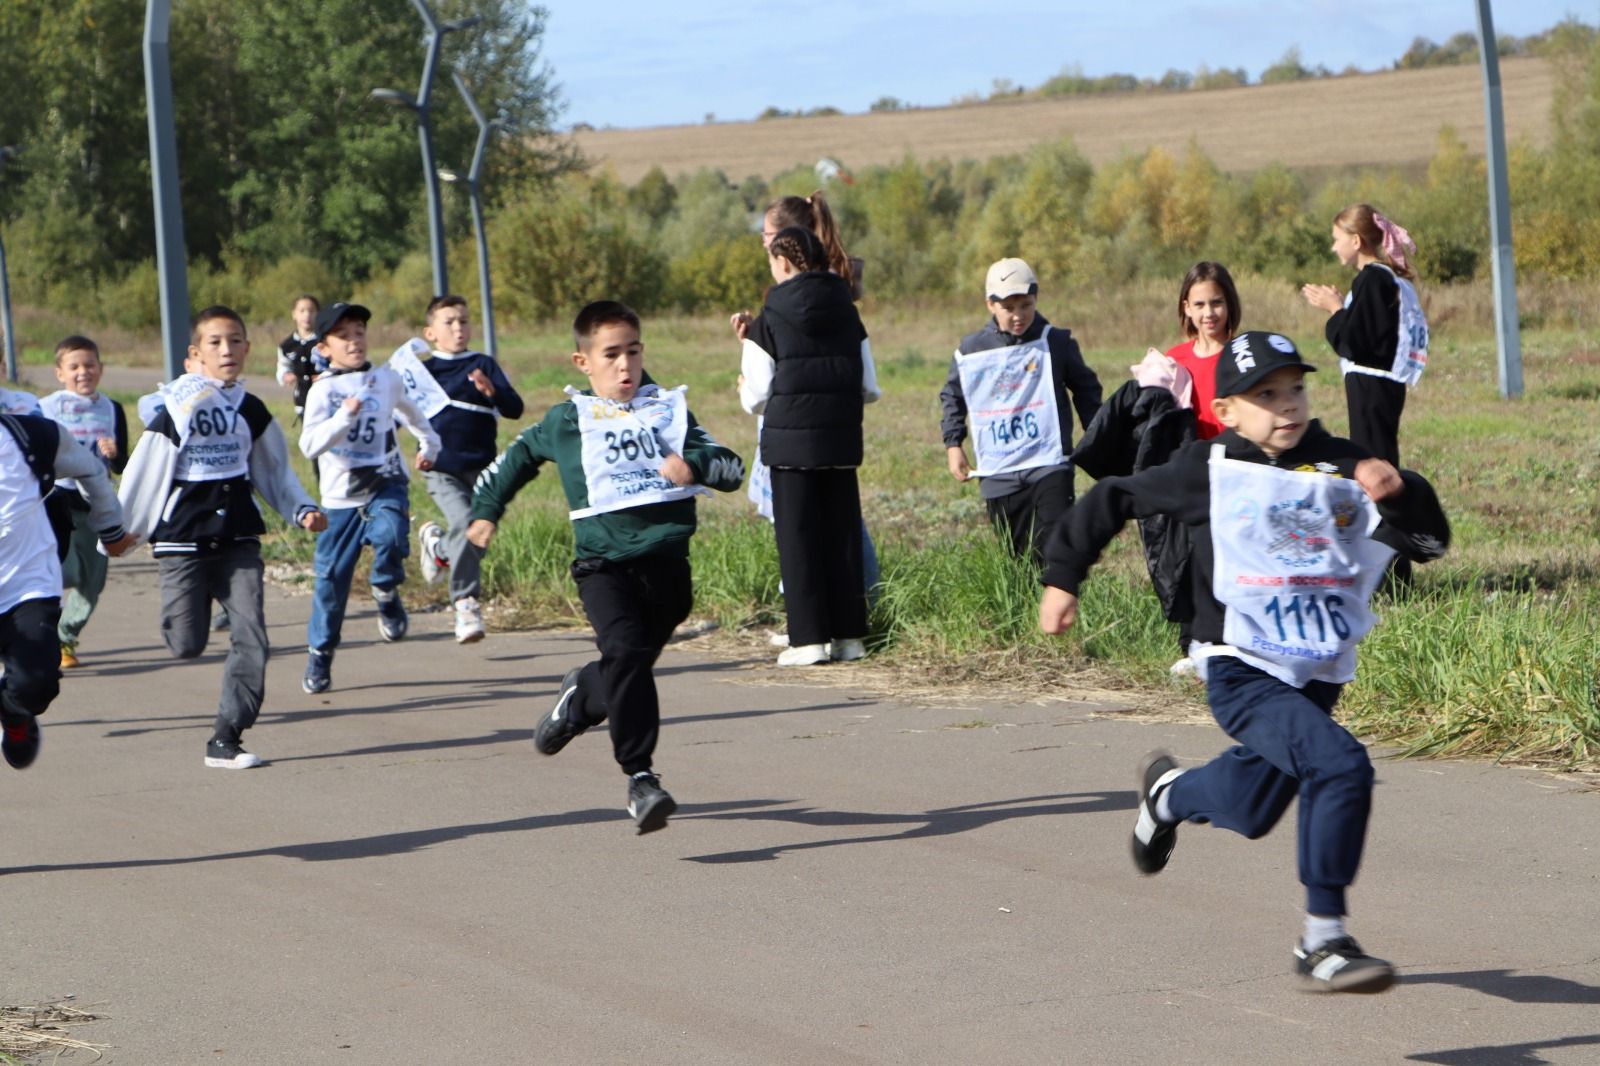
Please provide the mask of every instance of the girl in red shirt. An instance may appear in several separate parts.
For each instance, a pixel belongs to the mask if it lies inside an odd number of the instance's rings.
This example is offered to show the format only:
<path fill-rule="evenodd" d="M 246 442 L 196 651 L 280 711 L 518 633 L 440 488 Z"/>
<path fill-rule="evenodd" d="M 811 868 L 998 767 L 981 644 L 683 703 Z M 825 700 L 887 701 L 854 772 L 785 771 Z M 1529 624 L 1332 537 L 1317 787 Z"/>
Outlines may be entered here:
<path fill-rule="evenodd" d="M 1215 397 L 1215 376 L 1216 358 L 1238 330 L 1242 315 L 1234 280 L 1220 263 L 1203 260 L 1190 268 L 1183 280 L 1178 301 L 1178 320 L 1189 340 L 1168 350 L 1165 354 L 1190 374 L 1194 386 L 1193 407 L 1197 418 L 1199 438 L 1208 440 L 1221 432 L 1223 427 L 1212 411 L 1212 401 Z"/>

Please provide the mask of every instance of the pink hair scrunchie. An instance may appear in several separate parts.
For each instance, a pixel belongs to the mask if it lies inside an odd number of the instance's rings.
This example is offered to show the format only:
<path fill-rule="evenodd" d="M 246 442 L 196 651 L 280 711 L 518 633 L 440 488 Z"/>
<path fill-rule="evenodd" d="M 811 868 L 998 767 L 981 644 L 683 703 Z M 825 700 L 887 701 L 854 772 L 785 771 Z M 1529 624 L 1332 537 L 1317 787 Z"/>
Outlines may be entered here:
<path fill-rule="evenodd" d="M 1379 212 L 1373 211 L 1373 221 L 1382 234 L 1382 250 L 1388 259 L 1403 270 L 1409 270 L 1409 256 L 1415 254 L 1416 246 L 1408 231 Z"/>

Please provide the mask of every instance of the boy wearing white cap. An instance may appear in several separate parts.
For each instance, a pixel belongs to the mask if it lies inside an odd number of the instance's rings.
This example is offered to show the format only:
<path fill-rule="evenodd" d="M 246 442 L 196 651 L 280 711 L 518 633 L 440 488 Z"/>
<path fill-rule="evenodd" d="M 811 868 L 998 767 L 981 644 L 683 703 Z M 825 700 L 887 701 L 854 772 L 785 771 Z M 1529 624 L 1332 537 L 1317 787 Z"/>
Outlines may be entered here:
<path fill-rule="evenodd" d="M 1005 258 L 989 266 L 985 283 L 986 305 L 992 317 L 982 329 L 961 339 L 940 397 L 943 413 L 941 428 L 950 474 L 960 482 L 977 476 L 991 522 L 1006 525 L 1012 550 L 1042 564 L 1042 546 L 1050 530 L 1074 501 L 1073 470 L 1070 462 L 1073 408 L 1086 428 L 1101 405 L 1102 388 L 1068 329 L 1054 326 L 1037 309 L 1038 282 L 1033 270 L 1020 258 Z M 970 418 L 976 468 L 969 462 L 965 448 Z"/>

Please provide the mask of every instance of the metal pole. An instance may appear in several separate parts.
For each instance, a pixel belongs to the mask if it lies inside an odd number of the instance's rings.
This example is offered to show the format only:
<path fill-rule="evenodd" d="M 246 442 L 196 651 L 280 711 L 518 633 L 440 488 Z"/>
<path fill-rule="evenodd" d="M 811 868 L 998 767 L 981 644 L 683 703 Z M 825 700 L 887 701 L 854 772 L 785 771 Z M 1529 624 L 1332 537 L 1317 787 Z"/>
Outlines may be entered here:
<path fill-rule="evenodd" d="M 499 123 L 485 120 L 465 80 L 459 71 L 452 71 L 452 76 L 459 93 L 478 125 L 479 131 L 467 177 L 467 182 L 471 206 L 480 283 L 480 315 L 486 352 L 493 358 L 497 358 L 497 344 L 494 323 L 488 253 L 481 198 L 481 171 L 488 141 L 493 130 Z"/>
<path fill-rule="evenodd" d="M 18 367 L 12 311 L 9 288 L 9 276 L 3 241 L 0 239 L 0 327 L 4 334 L 4 352 L 7 380 L 14 385 L 18 380 Z M 3 171 L 5 161 L 19 153 L 15 146 L 0 147 L 0 171 Z"/>
<path fill-rule="evenodd" d="M 425 0 L 412 0 L 428 30 L 427 50 L 421 85 L 416 96 L 416 109 L 427 196 L 429 235 L 435 297 L 449 292 L 440 185 L 433 150 L 429 109 L 432 85 L 443 36 L 440 26 Z"/>
<path fill-rule="evenodd" d="M 168 381 L 181 376 L 188 345 L 189 294 L 187 289 L 186 258 L 172 102 L 170 64 L 170 0 L 147 0 L 147 14 L 143 45 L 158 266 L 158 283 Z"/>
<path fill-rule="evenodd" d="M 1485 90 L 1486 144 L 1488 163 L 1489 200 L 1498 356 L 1499 391 L 1503 398 L 1518 398 L 1523 392 L 1520 329 L 1515 279 L 1500 72 L 1489 0 L 1477 0 L 1480 53 Z"/>

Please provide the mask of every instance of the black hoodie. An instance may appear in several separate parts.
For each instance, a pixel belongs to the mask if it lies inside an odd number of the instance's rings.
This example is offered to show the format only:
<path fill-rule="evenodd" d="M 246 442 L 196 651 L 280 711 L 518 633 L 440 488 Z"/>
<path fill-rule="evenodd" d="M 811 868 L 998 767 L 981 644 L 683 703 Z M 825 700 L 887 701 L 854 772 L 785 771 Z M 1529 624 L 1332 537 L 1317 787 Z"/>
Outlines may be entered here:
<path fill-rule="evenodd" d="M 862 343 L 868 336 L 854 305 L 849 284 L 836 274 L 806 271 L 769 290 L 763 310 L 750 326 L 748 338 L 775 360 L 771 392 L 765 408 L 760 447 L 761 458 L 768 466 L 801 469 L 858 467 L 863 459 Z"/>

